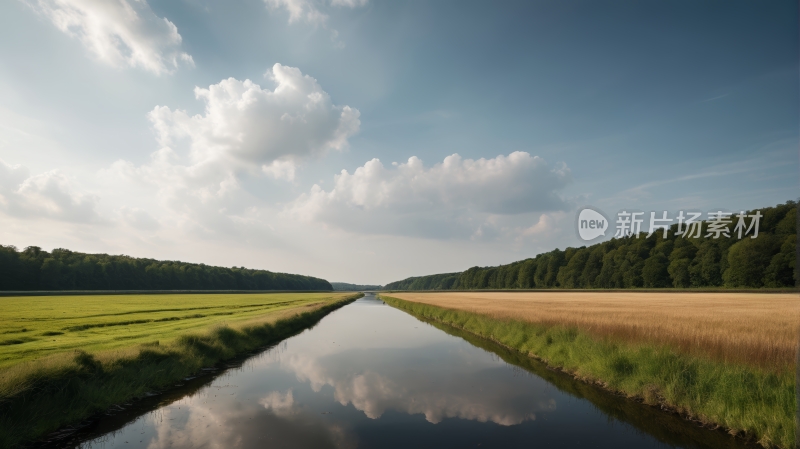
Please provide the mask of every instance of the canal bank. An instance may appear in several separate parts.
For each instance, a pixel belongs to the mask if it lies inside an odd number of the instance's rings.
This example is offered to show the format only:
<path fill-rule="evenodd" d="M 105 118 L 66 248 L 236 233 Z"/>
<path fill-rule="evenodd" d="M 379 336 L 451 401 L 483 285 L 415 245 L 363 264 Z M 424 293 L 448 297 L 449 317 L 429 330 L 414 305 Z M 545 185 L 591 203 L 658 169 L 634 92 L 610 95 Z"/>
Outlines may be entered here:
<path fill-rule="evenodd" d="M 35 440 L 52 431 L 107 411 L 110 407 L 146 396 L 153 390 L 163 390 L 186 378 L 236 355 L 276 343 L 314 325 L 327 314 L 359 298 L 364 294 L 355 294 L 339 300 L 314 304 L 265 315 L 255 320 L 234 325 L 220 324 L 205 332 L 187 333 L 166 344 L 157 342 L 105 353 L 89 353 L 78 350 L 25 365 L 18 365 L 3 371 L 3 393 L 0 397 L 0 447 L 15 447 Z"/>
<path fill-rule="evenodd" d="M 554 447 L 571 448 L 713 448 L 744 449 L 750 446 L 723 433 L 709 432 L 677 418 L 659 419 L 646 406 L 619 398 L 544 367 L 540 363 L 490 342 L 422 321 L 369 295 L 331 313 L 311 328 L 241 362 L 227 363 L 211 374 L 145 399 L 125 410 L 113 411 L 76 435 L 69 447 L 92 448 L 187 448 L 204 447 L 389 448 L 493 447 L 500 448 Z"/>
<path fill-rule="evenodd" d="M 721 430 L 744 441 L 756 442 L 763 447 L 794 448 L 794 372 L 771 373 L 740 365 L 721 363 L 680 354 L 665 347 L 626 344 L 594 338 L 576 329 L 542 325 L 512 320 L 501 320 L 470 312 L 434 306 L 381 295 L 382 300 L 421 319 L 441 323 L 491 341 L 545 363 L 549 369 L 561 371 L 580 381 L 658 409 L 660 413 L 676 414 L 685 420 L 710 429 Z"/>

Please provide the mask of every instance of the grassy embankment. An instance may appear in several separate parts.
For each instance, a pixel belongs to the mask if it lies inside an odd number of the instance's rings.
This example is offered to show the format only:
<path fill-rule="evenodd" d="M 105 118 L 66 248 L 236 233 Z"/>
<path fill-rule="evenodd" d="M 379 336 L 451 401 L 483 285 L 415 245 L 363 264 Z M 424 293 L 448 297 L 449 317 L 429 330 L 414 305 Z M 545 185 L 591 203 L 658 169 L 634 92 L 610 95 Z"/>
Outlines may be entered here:
<path fill-rule="evenodd" d="M 732 438 L 720 429 L 714 431 L 697 425 L 673 413 L 665 413 L 659 408 L 630 400 L 623 396 L 607 392 L 588 383 L 583 382 L 559 370 L 548 368 L 546 364 L 517 350 L 447 324 L 425 318 L 417 315 L 418 319 L 446 333 L 465 340 L 474 346 L 496 355 L 510 366 L 517 375 L 534 375 L 544 380 L 566 395 L 591 402 L 594 407 L 606 415 L 612 425 L 616 421 L 626 424 L 670 447 L 689 448 L 699 448 L 752 449 L 753 445 Z"/>
<path fill-rule="evenodd" d="M 25 297 L 0 298 L 0 417 L 0 447 L 12 447 L 37 438 L 64 425 L 82 420 L 113 405 L 141 396 L 148 391 L 167 387 L 199 370 L 235 355 L 277 342 L 313 325 L 329 312 L 348 303 L 363 294 L 331 293 L 304 294 L 180 295 Z"/>
<path fill-rule="evenodd" d="M 711 427 L 719 425 L 756 440 L 764 447 L 794 448 L 794 418 L 795 400 L 794 369 L 800 299 L 793 295 L 701 294 L 574 293 L 477 293 L 393 293 L 392 297 L 380 295 L 387 303 L 416 315 L 453 326 L 518 350 L 585 381 L 645 402 L 671 410 Z"/>

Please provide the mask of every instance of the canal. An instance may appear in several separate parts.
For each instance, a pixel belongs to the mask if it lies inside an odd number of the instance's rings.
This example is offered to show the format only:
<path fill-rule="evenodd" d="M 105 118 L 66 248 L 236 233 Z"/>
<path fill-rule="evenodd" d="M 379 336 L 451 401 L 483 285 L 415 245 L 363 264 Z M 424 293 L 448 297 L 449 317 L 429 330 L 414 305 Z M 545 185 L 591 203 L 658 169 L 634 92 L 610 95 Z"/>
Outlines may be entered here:
<path fill-rule="evenodd" d="M 59 445 L 68 447 L 97 448 L 432 448 L 453 447 L 498 448 L 532 447 L 551 448 L 733 448 L 748 447 L 722 432 L 703 429 L 665 412 L 613 395 L 577 381 L 516 352 L 445 326 L 427 323 L 383 303 L 371 293 L 325 317 L 318 325 L 263 351 L 204 372 L 168 390 L 112 410 Z"/>

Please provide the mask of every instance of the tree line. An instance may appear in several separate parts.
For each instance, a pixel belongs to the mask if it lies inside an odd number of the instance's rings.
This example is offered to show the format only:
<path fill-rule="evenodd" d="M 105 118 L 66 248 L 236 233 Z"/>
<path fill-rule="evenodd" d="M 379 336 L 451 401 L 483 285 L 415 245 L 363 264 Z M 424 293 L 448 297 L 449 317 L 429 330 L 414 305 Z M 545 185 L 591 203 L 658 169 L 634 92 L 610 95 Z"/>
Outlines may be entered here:
<path fill-rule="evenodd" d="M 36 246 L 30 246 L 21 251 L 13 246 L 0 245 L 0 290 L 6 291 L 55 290 L 334 290 L 327 280 L 308 276 L 249 269 L 242 267 L 227 268 L 174 261 L 161 261 L 143 258 L 136 258 L 124 255 L 88 254 L 58 248 L 49 253 Z"/>
<path fill-rule="evenodd" d="M 736 218 L 725 227 L 730 237 L 720 234 L 719 238 L 708 236 L 709 221 L 701 222 L 700 238 L 693 238 L 677 235 L 678 224 L 670 226 L 666 239 L 661 229 L 647 237 L 647 232 L 613 239 L 586 247 L 558 249 L 527 259 L 495 267 L 473 267 L 463 272 L 413 277 L 387 284 L 383 290 L 442 290 L 562 288 L 571 289 L 685 288 L 708 287 L 749 288 L 777 288 L 797 285 L 796 261 L 797 235 L 797 204 L 794 200 L 772 207 L 759 209 L 760 217 L 757 238 L 751 238 L 753 232 L 740 239 L 735 230 Z M 745 222 L 750 228 L 753 218 L 747 218 Z M 753 215 L 757 211 L 748 211 L 746 215 Z"/>
<path fill-rule="evenodd" d="M 369 285 L 353 284 L 341 282 L 330 282 L 333 287 L 334 291 L 370 291 L 381 290 L 382 286 L 378 285 Z"/>

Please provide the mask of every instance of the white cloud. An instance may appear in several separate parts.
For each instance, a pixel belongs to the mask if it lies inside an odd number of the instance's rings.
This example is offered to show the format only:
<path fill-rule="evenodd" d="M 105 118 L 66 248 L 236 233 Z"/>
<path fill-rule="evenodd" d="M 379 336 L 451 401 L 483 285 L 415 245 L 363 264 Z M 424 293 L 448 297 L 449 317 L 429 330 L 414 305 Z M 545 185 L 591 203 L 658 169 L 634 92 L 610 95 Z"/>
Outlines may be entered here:
<path fill-rule="evenodd" d="M 321 8 L 324 8 L 326 2 L 322 1 L 308 0 L 263 0 L 271 10 L 284 10 L 289 13 L 289 17 L 288 21 L 290 24 L 302 20 L 315 26 L 321 26 L 327 28 L 328 15 L 322 12 Z M 368 3 L 368 0 L 331 0 L 331 6 L 343 6 L 353 8 L 364 6 Z M 344 44 L 339 38 L 339 34 L 337 30 L 331 28 L 331 40 L 336 48 L 344 48 Z"/>
<path fill-rule="evenodd" d="M 377 159 L 371 160 L 351 174 L 344 170 L 335 177 L 335 186 L 329 191 L 325 191 L 318 185 L 313 186 L 309 194 L 303 194 L 286 208 L 285 214 L 301 221 L 322 223 L 344 229 L 364 232 L 426 236 L 483 235 L 487 227 L 499 224 L 498 216 L 504 216 L 561 210 L 568 207 L 557 193 L 571 181 L 571 171 L 565 166 L 552 170 L 544 160 L 524 152 L 514 152 L 507 156 L 500 155 L 492 159 L 462 159 L 457 153 L 447 157 L 441 162 L 427 169 L 419 158 L 411 157 L 407 162 L 388 169 Z"/>
<path fill-rule="evenodd" d="M 295 178 L 296 167 L 294 162 L 290 160 L 275 160 L 269 165 L 262 165 L 262 171 L 276 179 L 285 179 L 292 182 Z"/>
<path fill-rule="evenodd" d="M 157 17 L 145 0 L 36 0 L 27 1 L 32 8 L 50 19 L 57 28 L 70 35 L 77 38 L 102 61 L 116 67 L 138 67 L 158 75 L 172 72 L 181 64 L 194 68 L 192 56 L 180 50 L 182 39 L 175 25 L 165 18 Z"/>
<path fill-rule="evenodd" d="M 329 17 L 320 11 L 314 2 L 307 0 L 264 0 L 267 5 L 273 9 L 285 9 L 289 14 L 289 23 L 293 23 L 301 19 L 316 25 L 325 23 Z"/>
<path fill-rule="evenodd" d="M 312 24 L 317 25 L 324 24 L 328 19 L 328 15 L 321 12 L 320 8 L 323 7 L 325 2 L 310 0 L 263 0 L 271 9 L 285 9 L 289 14 L 289 24 L 300 20 L 304 20 Z M 331 0 L 331 6 L 343 6 L 353 8 L 365 6 L 369 0 Z"/>
<path fill-rule="evenodd" d="M 119 218 L 123 223 L 136 229 L 151 231 L 159 229 L 161 227 L 159 222 L 146 211 L 138 208 L 132 207 L 124 206 L 117 211 Z"/>
<path fill-rule="evenodd" d="M 564 212 L 555 212 L 548 214 L 542 214 L 536 224 L 524 229 L 518 230 L 519 235 L 518 240 L 531 236 L 538 236 L 551 237 L 561 229 L 560 222 L 568 215 Z"/>
<path fill-rule="evenodd" d="M 239 81 L 231 77 L 207 88 L 195 88 L 196 98 L 205 102 L 205 115 L 189 116 L 186 111 L 172 110 L 165 106 L 157 106 L 148 115 L 162 147 L 172 147 L 183 142 L 188 143 L 190 159 L 196 165 L 209 162 L 234 161 L 248 165 L 270 164 L 280 158 L 295 161 L 311 155 L 320 155 L 331 149 L 340 150 L 346 147 L 348 138 L 358 132 L 360 126 L 359 111 L 348 106 L 335 106 L 313 77 L 302 74 L 299 69 L 276 64 L 264 75 L 276 84 L 275 90 L 264 89 L 249 80 Z"/>
<path fill-rule="evenodd" d="M 95 222 L 100 220 L 96 210 L 97 198 L 82 191 L 74 180 L 66 176 L 58 170 L 54 170 L 30 177 L 28 169 L 19 165 L 11 166 L 0 159 L 0 210 L 11 216 L 26 218 L 48 218 L 72 222 Z"/>
<path fill-rule="evenodd" d="M 152 154 L 150 162 L 140 166 L 121 160 L 101 172 L 101 176 L 114 183 L 127 180 L 144 188 L 152 188 L 167 208 L 206 227 L 213 227 L 213 220 L 238 215 L 240 219 L 257 203 L 257 199 L 242 190 L 243 178 L 266 177 L 293 181 L 300 163 L 310 157 L 319 157 L 331 150 L 342 150 L 348 146 L 348 138 L 360 130 L 359 111 L 348 106 L 333 105 L 330 97 L 311 76 L 301 74 L 299 69 L 276 64 L 264 75 L 276 85 L 273 90 L 263 88 L 249 80 L 241 81 L 231 78 L 205 88 L 195 88 L 195 97 L 205 103 L 205 113 L 191 116 L 185 111 L 158 105 L 148 114 L 161 149 Z"/>
<path fill-rule="evenodd" d="M 368 0 L 332 0 L 330 5 L 337 6 L 345 6 L 353 8 L 357 7 L 364 6 L 368 3 Z"/>
<path fill-rule="evenodd" d="M 8 164 L 1 160 L 0 161 L 0 192 L 4 192 L 18 189 L 20 185 L 30 176 L 29 171 L 26 167 L 18 164 L 13 166 Z"/>

